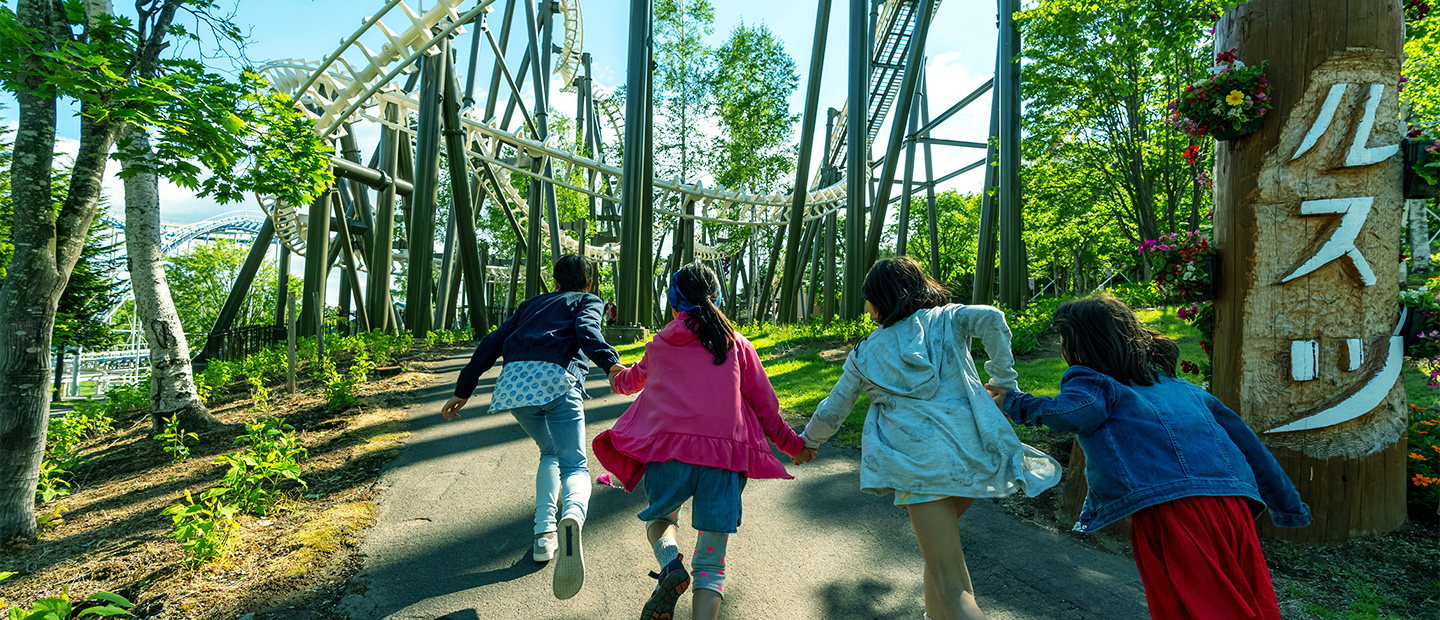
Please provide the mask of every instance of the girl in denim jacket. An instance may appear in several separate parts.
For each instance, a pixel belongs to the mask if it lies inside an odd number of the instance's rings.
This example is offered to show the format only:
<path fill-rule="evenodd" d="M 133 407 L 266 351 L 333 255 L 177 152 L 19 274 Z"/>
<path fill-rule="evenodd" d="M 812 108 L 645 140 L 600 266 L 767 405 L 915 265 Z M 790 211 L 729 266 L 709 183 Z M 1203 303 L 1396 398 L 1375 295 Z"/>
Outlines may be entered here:
<path fill-rule="evenodd" d="M 929 620 L 977 620 L 985 617 L 976 603 L 956 522 L 977 498 L 1003 497 L 1022 489 L 1033 497 L 1059 481 L 1059 463 L 1023 443 L 984 389 L 970 351 L 973 339 L 981 339 L 989 358 L 985 365 L 992 385 L 1014 387 L 1016 375 L 1010 345 L 1011 334 L 1002 311 L 992 307 L 949 304 L 946 292 L 912 258 L 900 257 L 878 261 L 867 274 L 862 293 L 870 316 L 880 325 L 848 355 L 841 378 L 808 423 L 802 436 L 807 447 L 796 460 L 803 463 L 840 428 L 863 391 L 871 401 L 862 432 L 861 490 L 880 495 L 894 493 L 894 504 L 907 508 L 924 561 L 923 583 L 926 613 Z"/>
<path fill-rule="evenodd" d="M 620 480 L 626 490 L 642 487 L 650 505 L 636 516 L 647 523 L 647 536 L 661 570 L 650 575 L 660 581 L 641 611 L 643 620 L 672 619 L 675 604 L 694 579 L 693 619 L 715 620 L 723 600 L 728 536 L 738 531 L 742 514 L 741 495 L 749 478 L 792 478 L 770 449 L 771 441 L 792 457 L 804 450 L 804 443 L 780 416 L 778 399 L 753 346 L 735 330 L 717 306 L 721 286 L 715 272 L 697 263 L 679 269 L 672 278 L 668 299 L 674 319 L 647 344 L 642 361 L 612 377 L 612 389 L 623 394 L 642 393 L 611 429 L 600 434 L 592 443 L 597 460 Z M 692 498 L 691 525 L 699 532 L 690 572 L 686 572 L 675 536 L 681 504 Z"/>
<path fill-rule="evenodd" d="M 1075 432 L 1086 456 L 1087 495 L 1075 531 L 1092 532 L 1132 514 L 1131 535 L 1134 557 L 1144 584 L 1151 616 L 1158 619 L 1280 620 L 1277 602 L 1253 521 L 1268 506 L 1273 524 L 1282 527 L 1304 527 L 1310 523 L 1310 512 L 1273 456 L 1239 417 L 1208 392 L 1175 376 L 1179 351 L 1174 342 L 1141 324 L 1126 304 L 1106 295 L 1067 302 L 1057 310 L 1054 322 L 1060 333 L 1062 355 L 1070 367 L 1062 377 L 1060 395 L 1050 399 L 987 385 L 997 403 L 1016 422 Z"/>

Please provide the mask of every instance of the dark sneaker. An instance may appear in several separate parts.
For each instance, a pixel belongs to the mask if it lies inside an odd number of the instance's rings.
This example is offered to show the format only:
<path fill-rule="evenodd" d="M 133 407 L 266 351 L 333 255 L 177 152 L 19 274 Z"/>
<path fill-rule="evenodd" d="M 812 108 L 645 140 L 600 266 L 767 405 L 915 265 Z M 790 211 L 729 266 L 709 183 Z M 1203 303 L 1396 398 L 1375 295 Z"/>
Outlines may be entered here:
<path fill-rule="evenodd" d="M 674 609 L 679 599 L 688 588 L 691 582 L 690 576 L 684 567 L 682 557 L 678 556 L 659 573 L 650 572 L 650 576 L 657 579 L 659 583 L 642 610 L 641 620 L 669 620 L 673 618 Z"/>
<path fill-rule="evenodd" d="M 557 599 L 569 599 L 579 592 L 584 582 L 585 569 L 581 543 L 581 526 L 576 519 L 568 517 L 560 521 L 557 539 L 559 546 L 555 559 L 555 570 L 553 580 L 553 593 Z"/>

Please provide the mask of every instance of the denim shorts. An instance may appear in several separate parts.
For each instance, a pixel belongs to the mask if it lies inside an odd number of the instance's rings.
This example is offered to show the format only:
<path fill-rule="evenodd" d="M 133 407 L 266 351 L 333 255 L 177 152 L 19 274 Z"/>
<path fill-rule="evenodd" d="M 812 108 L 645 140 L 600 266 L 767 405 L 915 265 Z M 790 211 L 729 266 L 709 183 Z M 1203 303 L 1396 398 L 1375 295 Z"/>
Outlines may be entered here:
<path fill-rule="evenodd" d="M 706 466 L 699 466 L 672 460 L 648 463 L 641 483 L 650 505 L 636 516 L 648 523 L 676 513 L 687 499 L 693 498 L 691 525 L 696 530 L 721 533 L 736 533 L 741 522 L 742 510 L 741 495 L 748 479 L 742 473 Z"/>

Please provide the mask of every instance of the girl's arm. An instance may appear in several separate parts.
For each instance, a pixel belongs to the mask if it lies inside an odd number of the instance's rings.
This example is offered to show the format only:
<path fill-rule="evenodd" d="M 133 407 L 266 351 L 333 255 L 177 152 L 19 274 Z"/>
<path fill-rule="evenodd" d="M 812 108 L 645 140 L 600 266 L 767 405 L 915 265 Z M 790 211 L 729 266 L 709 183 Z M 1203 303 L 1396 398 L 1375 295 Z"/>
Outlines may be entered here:
<path fill-rule="evenodd" d="M 597 296 L 585 295 L 582 299 L 576 318 L 575 328 L 579 347 L 594 364 L 608 372 L 619 364 L 619 354 L 603 338 L 601 331 L 602 317 L 602 302 Z"/>
<path fill-rule="evenodd" d="M 454 394 L 457 399 L 468 399 L 473 393 L 482 374 L 491 369 L 502 353 L 505 340 L 513 333 L 518 322 L 518 317 L 522 315 L 523 303 L 512 315 L 495 330 L 484 336 L 481 340 L 467 365 L 460 371 Z"/>
<path fill-rule="evenodd" d="M 1083 366 L 1072 366 L 1062 376 L 1060 393 L 1054 398 L 1036 396 L 1013 390 L 1004 394 L 1002 409 L 1014 422 L 1030 426 L 1044 425 L 1057 430 L 1085 433 L 1091 432 L 1108 418 L 1107 407 L 1109 401 L 1112 380 L 1100 373 Z"/>
<path fill-rule="evenodd" d="M 1277 527 L 1305 527 L 1311 523 L 1310 509 L 1301 499 L 1291 480 L 1271 453 L 1238 415 L 1209 393 L 1203 393 L 1203 398 L 1214 418 L 1244 455 L 1255 477 L 1261 497 L 1271 513 L 1271 520 Z"/>
<path fill-rule="evenodd" d="M 742 397 L 757 417 L 767 438 L 783 452 L 794 457 L 807 446 L 780 415 L 778 399 L 753 346 L 742 338 L 736 338 L 735 349 L 740 375 L 740 388 Z"/>
<path fill-rule="evenodd" d="M 862 390 L 862 382 L 852 369 L 852 365 L 847 358 L 842 376 L 829 394 L 818 406 L 816 411 L 807 424 L 801 436 L 807 447 L 814 448 L 827 441 L 837 432 L 852 410 Z"/>
<path fill-rule="evenodd" d="M 648 345 L 647 351 L 640 361 L 616 374 L 612 380 L 612 388 L 617 394 L 632 395 L 643 390 L 647 382 L 648 374 Z"/>
<path fill-rule="evenodd" d="M 957 337 L 967 340 L 977 337 L 981 339 L 989 359 L 984 365 L 986 371 L 991 377 L 989 384 L 1009 390 L 1017 390 L 1017 374 L 1013 367 L 1014 359 L 1011 344 L 1012 334 L 1009 328 L 1003 311 L 990 306 L 977 305 L 975 306 L 964 306 L 956 313 L 955 322 Z"/>

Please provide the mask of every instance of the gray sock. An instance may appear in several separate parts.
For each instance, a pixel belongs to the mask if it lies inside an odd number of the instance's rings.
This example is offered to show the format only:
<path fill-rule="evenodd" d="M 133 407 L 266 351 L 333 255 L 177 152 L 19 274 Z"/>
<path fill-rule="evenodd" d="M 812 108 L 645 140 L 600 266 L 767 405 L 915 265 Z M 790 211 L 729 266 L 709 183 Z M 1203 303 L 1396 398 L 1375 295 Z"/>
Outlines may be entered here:
<path fill-rule="evenodd" d="M 655 556 L 659 564 L 662 569 L 679 556 L 677 541 L 671 537 L 661 537 L 654 545 L 653 549 Z"/>

